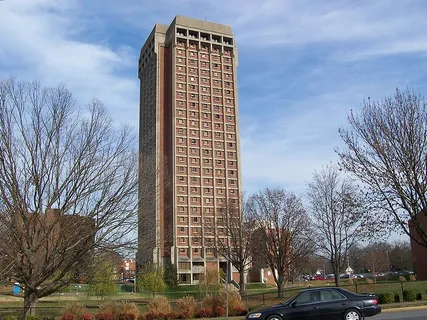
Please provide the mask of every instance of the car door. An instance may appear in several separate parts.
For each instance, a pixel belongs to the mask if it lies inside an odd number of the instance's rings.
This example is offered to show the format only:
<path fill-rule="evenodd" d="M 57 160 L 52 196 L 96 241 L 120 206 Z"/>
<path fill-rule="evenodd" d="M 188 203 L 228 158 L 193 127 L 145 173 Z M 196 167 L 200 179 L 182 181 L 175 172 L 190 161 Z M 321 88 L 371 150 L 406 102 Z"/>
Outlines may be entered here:
<path fill-rule="evenodd" d="M 347 307 L 348 302 L 346 297 L 342 294 L 336 290 L 332 289 L 320 289 L 320 301 L 318 305 L 319 315 L 319 319 L 325 320 L 329 320 L 342 319 L 342 314 L 343 316 L 344 311 Z"/>
<path fill-rule="evenodd" d="M 312 291 L 305 292 L 298 296 L 291 304 L 285 315 L 285 319 L 300 320 L 311 320 L 318 319 L 319 315 L 319 311 L 318 306 L 320 298 L 320 293 L 316 290 L 310 290 Z"/>

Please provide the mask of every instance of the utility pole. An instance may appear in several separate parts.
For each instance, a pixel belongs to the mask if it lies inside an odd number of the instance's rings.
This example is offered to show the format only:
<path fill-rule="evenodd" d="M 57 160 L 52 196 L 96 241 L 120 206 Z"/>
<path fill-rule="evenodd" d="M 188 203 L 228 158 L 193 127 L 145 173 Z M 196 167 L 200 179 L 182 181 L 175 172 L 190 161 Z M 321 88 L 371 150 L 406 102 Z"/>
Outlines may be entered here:
<path fill-rule="evenodd" d="M 229 297 L 229 272 L 230 274 L 229 265 L 229 261 L 230 249 L 231 248 L 227 247 L 227 252 L 226 259 L 227 257 L 226 266 L 226 318 L 228 319 L 228 313 Z"/>

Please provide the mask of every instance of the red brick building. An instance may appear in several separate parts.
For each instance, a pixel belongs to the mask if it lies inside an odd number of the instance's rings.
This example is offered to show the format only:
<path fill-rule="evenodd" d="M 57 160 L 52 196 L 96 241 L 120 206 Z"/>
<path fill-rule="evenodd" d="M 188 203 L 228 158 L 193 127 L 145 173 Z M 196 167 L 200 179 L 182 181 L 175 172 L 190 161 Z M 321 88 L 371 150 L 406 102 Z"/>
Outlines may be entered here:
<path fill-rule="evenodd" d="M 125 279 L 132 279 L 135 277 L 136 269 L 136 260 L 134 259 L 129 258 L 123 260 L 120 267 L 120 276 L 122 280 Z"/>
<path fill-rule="evenodd" d="M 237 50 L 231 28 L 224 25 L 177 16 L 170 25 L 156 24 L 141 50 L 138 66 L 138 76 L 140 80 L 140 108 L 139 151 L 140 155 L 139 184 L 138 264 L 153 262 L 160 265 L 168 263 L 176 264 L 180 283 L 195 284 L 207 269 L 225 269 L 225 261 L 215 250 L 216 238 L 226 236 L 216 213 L 228 201 L 237 204 L 241 188 L 237 90 Z"/>
<path fill-rule="evenodd" d="M 424 246 L 422 246 L 413 239 L 412 237 L 416 239 L 421 240 L 419 235 L 414 225 L 412 219 L 409 223 L 409 228 L 411 236 L 412 263 L 414 271 L 417 277 L 417 280 L 427 280 L 427 248 Z M 427 216 L 424 212 L 419 213 L 417 218 L 423 226 L 425 231 L 427 232 Z"/>

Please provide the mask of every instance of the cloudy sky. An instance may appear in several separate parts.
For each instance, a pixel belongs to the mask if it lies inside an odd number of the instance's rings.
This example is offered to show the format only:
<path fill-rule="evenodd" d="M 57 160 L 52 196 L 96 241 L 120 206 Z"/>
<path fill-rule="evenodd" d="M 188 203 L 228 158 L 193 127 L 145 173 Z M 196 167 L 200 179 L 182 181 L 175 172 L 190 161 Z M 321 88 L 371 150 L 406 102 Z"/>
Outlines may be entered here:
<path fill-rule="evenodd" d="M 104 102 L 116 120 L 131 123 L 137 130 L 138 108 L 138 95 L 137 62 L 140 49 L 155 23 L 169 24 L 176 14 L 231 25 L 236 39 L 239 51 L 239 68 L 238 73 L 242 160 L 244 189 L 252 191 L 268 186 L 282 186 L 301 195 L 314 170 L 319 170 L 323 165 L 336 160 L 334 149 L 341 145 L 338 128 L 346 125 L 346 117 L 350 110 L 358 107 L 364 98 L 379 99 L 393 93 L 396 87 L 413 89 L 422 95 L 426 95 L 427 65 L 427 4 L 424 0 L 402 1 L 380 0 L 353 1 L 339 0 L 319 1 L 313 0 L 165 0 L 0 0 L 0 78 L 13 76 L 21 80 L 39 80 L 47 86 L 65 82 L 82 106 L 95 96 Z"/>

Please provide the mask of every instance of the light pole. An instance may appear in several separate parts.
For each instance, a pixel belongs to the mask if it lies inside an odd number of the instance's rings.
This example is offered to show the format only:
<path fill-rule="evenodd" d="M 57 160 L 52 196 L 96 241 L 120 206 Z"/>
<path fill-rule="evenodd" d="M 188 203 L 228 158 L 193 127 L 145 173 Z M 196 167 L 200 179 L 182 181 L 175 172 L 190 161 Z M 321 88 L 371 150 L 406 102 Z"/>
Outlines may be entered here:
<path fill-rule="evenodd" d="M 226 265 L 226 318 L 228 319 L 228 313 L 229 297 L 229 271 L 230 273 L 229 266 L 229 261 L 230 249 L 231 248 L 227 247 L 227 251 L 226 260 L 227 258 Z"/>

